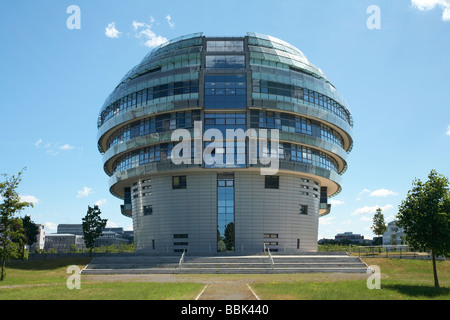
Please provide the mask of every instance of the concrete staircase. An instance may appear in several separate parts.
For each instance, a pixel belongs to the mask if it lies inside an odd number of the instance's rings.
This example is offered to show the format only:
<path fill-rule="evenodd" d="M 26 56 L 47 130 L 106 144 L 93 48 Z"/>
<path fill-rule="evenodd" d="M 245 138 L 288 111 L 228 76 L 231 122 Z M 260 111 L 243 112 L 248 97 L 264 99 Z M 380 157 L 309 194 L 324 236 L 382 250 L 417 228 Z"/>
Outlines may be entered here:
<path fill-rule="evenodd" d="M 153 256 L 140 254 L 120 256 L 105 256 L 95 257 L 87 267 L 82 270 L 82 274 L 205 274 L 260 274 L 322 272 L 353 273 L 367 273 L 367 266 L 357 257 L 350 256 L 344 253 L 306 253 L 298 255 L 272 255 L 272 259 L 266 255 L 230 256 L 185 256 L 180 266 L 180 256 Z"/>

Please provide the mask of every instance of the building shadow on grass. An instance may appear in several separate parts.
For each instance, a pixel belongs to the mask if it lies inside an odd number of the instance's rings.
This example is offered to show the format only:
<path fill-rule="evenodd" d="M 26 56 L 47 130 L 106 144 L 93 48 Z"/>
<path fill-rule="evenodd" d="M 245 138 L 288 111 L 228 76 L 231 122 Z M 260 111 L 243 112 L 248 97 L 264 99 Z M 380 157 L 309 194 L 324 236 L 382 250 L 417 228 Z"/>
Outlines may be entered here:
<path fill-rule="evenodd" d="M 446 296 L 450 295 L 450 288 L 446 287 L 435 288 L 434 286 L 418 285 L 396 284 L 386 284 L 382 286 L 385 289 L 393 290 L 410 297 L 417 297 L 436 298 L 442 296 Z"/>

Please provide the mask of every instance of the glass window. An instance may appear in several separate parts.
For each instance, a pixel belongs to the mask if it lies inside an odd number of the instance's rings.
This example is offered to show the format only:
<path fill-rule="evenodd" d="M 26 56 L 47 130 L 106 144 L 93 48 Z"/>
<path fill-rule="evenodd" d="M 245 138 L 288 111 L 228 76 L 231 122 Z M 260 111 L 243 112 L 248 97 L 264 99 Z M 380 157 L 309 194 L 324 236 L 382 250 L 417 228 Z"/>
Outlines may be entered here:
<path fill-rule="evenodd" d="M 144 216 L 147 215 L 152 215 L 153 213 L 152 205 L 146 205 L 148 206 L 143 206 L 143 212 Z"/>
<path fill-rule="evenodd" d="M 154 99 L 177 95 L 181 94 L 198 93 L 198 86 L 199 88 L 198 80 L 191 80 L 189 81 L 181 81 L 158 85 L 130 94 L 114 102 L 103 110 L 100 117 L 100 125 L 119 113 L 128 109 L 136 107 L 141 104 Z"/>
<path fill-rule="evenodd" d="M 308 213 L 308 206 L 304 205 L 300 205 L 300 214 L 302 214 L 307 215 Z"/>
<path fill-rule="evenodd" d="M 226 129 L 231 129 L 235 130 L 238 129 L 242 129 L 245 133 L 246 129 L 246 113 L 205 113 L 205 131 L 209 129 L 217 129 L 221 131 L 224 139 L 226 136 Z"/>
<path fill-rule="evenodd" d="M 120 129 L 112 135 L 108 142 L 108 148 L 118 144 L 140 136 L 144 136 L 156 132 L 162 132 L 182 128 L 192 128 L 195 121 L 200 121 L 200 111 L 195 110 L 193 111 L 179 112 L 175 113 L 159 115 L 155 117 L 151 117 L 135 122 Z"/>
<path fill-rule="evenodd" d="M 221 69 L 244 69 L 245 67 L 245 56 L 243 55 L 207 55 L 206 58 L 206 68 Z"/>
<path fill-rule="evenodd" d="M 253 82 L 253 86 L 252 91 L 257 93 L 270 94 L 283 97 L 289 97 L 298 100 L 303 100 L 314 104 L 335 114 L 342 119 L 351 124 L 351 120 L 348 111 L 337 102 L 326 96 L 312 90 L 291 85 L 269 81 L 258 80 Z"/>
<path fill-rule="evenodd" d="M 279 176 L 274 176 L 266 175 L 265 178 L 265 188 L 278 189 L 279 189 Z"/>
<path fill-rule="evenodd" d="M 186 176 L 173 176 L 172 179 L 172 185 L 173 189 L 186 189 L 187 185 Z"/>
<path fill-rule="evenodd" d="M 246 109 L 246 75 L 205 75 L 205 109 Z"/>
<path fill-rule="evenodd" d="M 243 46 L 244 46 L 243 41 L 230 41 L 226 40 L 224 41 L 207 41 L 207 52 L 242 52 L 244 51 Z"/>
<path fill-rule="evenodd" d="M 217 252 L 235 251 L 235 237 L 234 235 L 235 231 L 234 200 L 234 174 L 219 174 L 217 177 L 217 224 L 218 228 L 217 233 Z"/>

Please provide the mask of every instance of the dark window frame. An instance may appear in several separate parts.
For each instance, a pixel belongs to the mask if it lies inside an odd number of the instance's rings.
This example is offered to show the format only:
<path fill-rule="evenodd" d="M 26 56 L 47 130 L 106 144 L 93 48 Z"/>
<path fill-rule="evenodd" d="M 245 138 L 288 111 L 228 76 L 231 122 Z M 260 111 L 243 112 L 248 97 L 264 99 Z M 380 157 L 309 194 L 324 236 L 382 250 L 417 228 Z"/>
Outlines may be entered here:
<path fill-rule="evenodd" d="M 268 189 L 279 189 L 279 176 L 266 175 L 265 178 L 265 188 Z"/>
<path fill-rule="evenodd" d="M 143 214 L 144 216 L 153 215 L 153 210 L 152 205 L 146 205 L 144 206 L 143 207 Z"/>
<path fill-rule="evenodd" d="M 304 215 L 308 215 L 308 206 L 306 205 L 300 205 L 300 208 L 299 213 Z"/>
<path fill-rule="evenodd" d="M 183 176 L 172 176 L 172 189 L 186 189 L 187 187 L 187 178 L 184 174 Z M 176 181 L 178 177 L 178 182 L 176 182 Z"/>

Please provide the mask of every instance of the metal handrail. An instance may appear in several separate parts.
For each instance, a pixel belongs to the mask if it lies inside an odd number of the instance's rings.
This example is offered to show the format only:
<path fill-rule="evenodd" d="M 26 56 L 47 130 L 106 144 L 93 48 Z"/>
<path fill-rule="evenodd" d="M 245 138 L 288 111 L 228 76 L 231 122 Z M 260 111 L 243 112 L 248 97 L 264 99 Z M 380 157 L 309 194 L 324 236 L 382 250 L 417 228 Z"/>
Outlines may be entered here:
<path fill-rule="evenodd" d="M 266 245 L 264 242 L 264 252 L 266 252 L 266 248 L 268 253 L 268 254 L 272 269 L 273 267 L 274 269 L 274 263 L 273 258 L 270 252 L 270 248 L 266 247 Z"/>
<path fill-rule="evenodd" d="M 180 269 L 184 261 L 185 251 L 184 249 L 180 259 L 179 263 L 179 267 Z"/>

